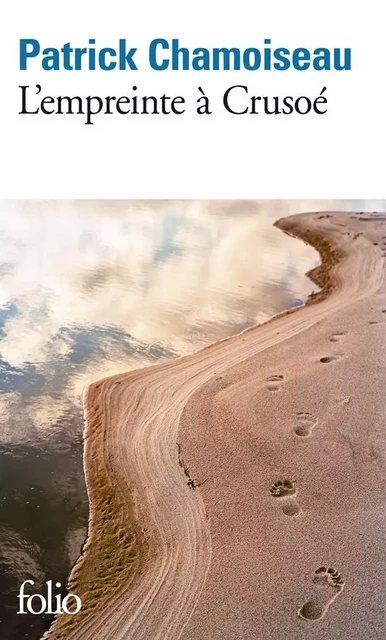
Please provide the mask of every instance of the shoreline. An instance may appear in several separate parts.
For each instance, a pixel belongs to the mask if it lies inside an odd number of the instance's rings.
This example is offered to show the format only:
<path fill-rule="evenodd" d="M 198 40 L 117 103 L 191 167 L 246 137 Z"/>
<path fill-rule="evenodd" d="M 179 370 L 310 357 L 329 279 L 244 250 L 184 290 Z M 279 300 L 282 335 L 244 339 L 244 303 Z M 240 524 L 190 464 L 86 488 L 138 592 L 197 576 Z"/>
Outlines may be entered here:
<path fill-rule="evenodd" d="M 88 608 L 74 618 L 67 616 L 56 621 L 44 637 L 60 640 L 74 637 L 72 629 L 76 623 L 81 625 L 83 637 L 88 638 L 99 631 L 104 638 L 117 638 L 113 629 L 120 624 L 140 638 L 145 637 L 151 627 L 162 630 L 162 637 L 177 638 L 189 619 L 204 585 L 211 561 L 212 550 L 205 503 L 200 496 L 205 490 L 187 493 L 178 464 L 175 447 L 180 425 L 174 425 L 165 441 L 161 443 L 167 456 L 165 470 L 174 474 L 169 484 L 176 493 L 177 503 L 174 510 L 184 509 L 176 516 L 169 513 L 169 525 L 165 526 L 162 510 L 170 488 L 166 487 L 155 497 L 159 488 L 147 474 L 146 463 L 152 468 L 152 461 L 146 460 L 146 441 L 141 443 L 142 433 L 129 431 L 134 440 L 130 457 L 117 447 L 117 438 L 122 448 L 126 427 L 142 422 L 150 425 L 155 420 L 152 396 L 148 396 L 150 411 L 144 401 L 148 388 L 154 397 L 163 391 L 159 373 L 169 377 L 168 388 L 173 402 L 173 385 L 182 386 L 177 415 L 181 415 L 188 401 L 222 370 L 226 371 L 254 354 L 242 344 L 253 339 L 258 331 L 268 334 L 256 348 L 256 353 L 266 350 L 274 340 L 270 337 L 272 322 L 284 332 L 281 341 L 287 340 L 300 328 L 293 325 L 293 317 L 302 319 L 313 304 L 330 300 L 340 287 L 345 292 L 337 269 L 350 258 L 350 253 L 341 246 L 329 229 L 331 219 L 346 217 L 345 224 L 349 219 L 349 214 L 314 213 L 284 218 L 274 224 L 281 229 L 314 246 L 321 254 L 322 264 L 307 275 L 322 285 L 322 290 L 309 298 L 304 306 L 283 312 L 264 323 L 248 329 L 244 332 L 208 346 L 200 351 L 173 361 L 122 374 L 93 383 L 85 392 L 85 441 L 84 464 L 90 503 L 89 534 L 81 556 L 70 575 L 69 590 L 80 595 Z M 178 614 L 170 607 L 174 618 L 159 625 L 157 607 L 152 620 L 150 605 L 158 598 L 167 612 L 168 596 L 161 593 L 169 576 L 173 576 L 174 589 L 181 588 L 183 593 Z M 192 556 L 178 578 L 178 563 L 184 564 L 186 555 L 179 545 L 183 538 Z M 126 465 L 133 459 L 143 477 L 136 486 L 136 472 L 126 473 Z M 130 408 L 125 397 L 128 387 L 137 401 Z M 136 621 L 146 612 L 147 621 L 142 632 Z M 117 433 L 111 432 L 110 421 L 112 415 L 118 424 Z M 123 589 L 132 589 L 131 596 L 122 604 Z M 125 609 L 130 605 L 132 613 L 139 612 L 132 618 L 122 611 L 123 604 Z M 155 426 L 145 434 L 152 446 Z M 157 591 L 143 577 L 152 574 Z M 172 551 L 167 557 L 167 566 L 161 557 L 170 546 Z M 105 587 L 112 594 L 105 599 L 99 599 Z M 194 526 L 194 536 L 186 532 L 187 523 Z M 320 319 L 311 316 L 308 320 L 314 325 Z M 145 530 L 138 524 L 149 521 L 149 527 Z M 98 615 L 98 607 L 103 601 L 104 611 Z M 160 413 L 164 401 L 157 398 Z M 161 465 L 165 462 L 158 457 L 155 461 Z M 354 216 L 357 224 L 361 217 Z M 313 224 L 314 230 L 306 229 Z"/>

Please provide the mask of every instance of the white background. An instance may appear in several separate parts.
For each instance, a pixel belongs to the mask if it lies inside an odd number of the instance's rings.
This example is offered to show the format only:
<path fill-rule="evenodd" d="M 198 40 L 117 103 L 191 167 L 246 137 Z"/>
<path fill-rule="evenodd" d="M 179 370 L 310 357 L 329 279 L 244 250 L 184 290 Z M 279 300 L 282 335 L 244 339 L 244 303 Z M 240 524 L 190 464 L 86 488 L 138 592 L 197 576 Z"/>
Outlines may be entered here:
<path fill-rule="evenodd" d="M 0 198 L 382 198 L 386 195 L 383 153 L 386 140 L 385 125 L 385 52 L 384 1 L 374 1 L 246 0 L 148 1 L 100 0 L 4 0 L 1 4 L 0 36 L 1 93 L 0 104 Z M 352 72 L 285 71 L 227 72 L 158 72 L 148 69 L 147 52 L 150 41 L 156 37 L 178 38 L 185 47 L 263 47 L 263 38 L 271 38 L 273 47 L 352 47 Z M 184 95 L 190 108 L 184 116 L 98 116 L 94 126 L 84 126 L 83 116 L 18 116 L 21 103 L 19 84 L 43 84 L 43 95 L 129 95 L 132 84 L 140 87 L 138 93 Z M 139 48 L 139 72 L 44 72 L 35 63 L 28 72 L 19 72 L 19 38 L 37 38 L 43 47 L 60 47 L 69 40 L 73 46 L 86 46 L 89 38 L 96 38 L 97 45 L 115 47 L 120 37 Z M 317 95 L 325 84 L 330 108 L 326 116 L 237 116 L 226 113 L 221 102 L 224 91 L 233 84 L 247 84 L 252 95 Z M 212 99 L 213 116 L 199 116 L 194 112 L 199 84 Z"/>

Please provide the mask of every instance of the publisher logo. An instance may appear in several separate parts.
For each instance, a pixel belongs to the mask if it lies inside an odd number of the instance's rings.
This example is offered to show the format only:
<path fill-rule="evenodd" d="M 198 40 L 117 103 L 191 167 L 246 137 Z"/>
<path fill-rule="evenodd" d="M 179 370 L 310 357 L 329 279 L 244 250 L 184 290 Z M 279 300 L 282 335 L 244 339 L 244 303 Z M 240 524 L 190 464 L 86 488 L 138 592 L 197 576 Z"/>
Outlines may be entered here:
<path fill-rule="evenodd" d="M 30 584 L 32 587 L 35 583 L 31 580 L 27 580 L 22 583 L 18 596 L 19 606 L 18 614 L 25 614 L 30 613 L 35 615 L 44 614 L 61 614 L 65 613 L 70 615 L 74 615 L 80 611 L 82 604 L 80 598 L 74 594 L 68 594 L 62 600 L 60 594 L 53 596 L 52 580 L 46 581 L 46 598 L 41 594 L 24 594 L 25 585 Z M 56 589 L 62 586 L 60 582 L 55 583 Z M 73 600 L 77 606 L 71 606 Z"/>

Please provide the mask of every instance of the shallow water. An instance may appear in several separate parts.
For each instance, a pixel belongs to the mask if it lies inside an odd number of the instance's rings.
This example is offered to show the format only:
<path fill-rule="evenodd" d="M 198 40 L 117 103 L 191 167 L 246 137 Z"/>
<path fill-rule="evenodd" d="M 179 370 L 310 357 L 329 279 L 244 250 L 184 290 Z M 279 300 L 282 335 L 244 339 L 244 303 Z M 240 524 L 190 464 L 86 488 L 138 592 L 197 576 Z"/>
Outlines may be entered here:
<path fill-rule="evenodd" d="M 384 203 L 365 202 L 243 201 L 141 201 L 60 201 L 0 202 L 0 621 L 3 640 L 38 639 L 49 624 L 48 616 L 16 615 L 20 585 L 26 579 L 34 580 L 37 593 L 47 579 L 64 583 L 85 539 L 88 510 L 82 467 L 82 429 L 81 393 L 85 385 L 98 378 L 183 355 L 256 324 L 289 307 L 301 304 L 316 287 L 304 274 L 320 262 L 315 250 L 273 228 L 274 219 L 300 211 L 331 209 L 380 210 Z"/>

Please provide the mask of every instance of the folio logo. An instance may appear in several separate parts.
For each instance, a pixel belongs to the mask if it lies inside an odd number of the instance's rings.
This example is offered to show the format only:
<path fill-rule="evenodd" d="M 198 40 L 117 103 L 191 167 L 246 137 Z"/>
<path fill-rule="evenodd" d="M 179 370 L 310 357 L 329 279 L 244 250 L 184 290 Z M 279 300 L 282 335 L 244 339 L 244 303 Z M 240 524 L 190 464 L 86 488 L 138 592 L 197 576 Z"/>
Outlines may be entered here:
<path fill-rule="evenodd" d="M 70 593 L 61 600 L 61 595 L 59 594 L 53 597 L 52 579 L 46 582 L 47 588 L 46 598 L 40 594 L 36 594 L 28 595 L 24 593 L 24 588 L 26 584 L 35 585 L 34 581 L 30 580 L 27 580 L 22 583 L 18 596 L 19 602 L 19 607 L 18 614 L 25 614 L 29 613 L 37 615 L 44 613 L 49 614 L 61 614 L 65 613 L 70 615 L 74 615 L 80 611 L 82 605 L 79 596 Z M 76 607 L 73 611 L 68 608 L 68 603 L 72 597 L 76 603 Z M 61 587 L 61 583 L 57 582 L 55 585 L 57 589 Z M 40 607 L 37 611 L 37 600 L 40 604 Z M 26 600 L 26 607 L 27 611 L 23 608 Z M 56 608 L 54 608 L 56 602 Z"/>

